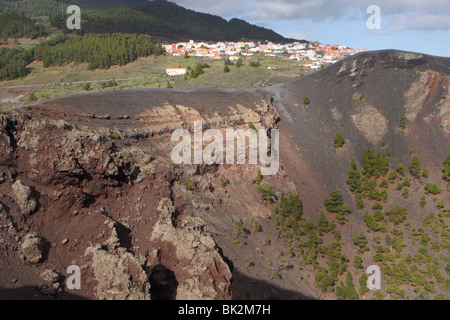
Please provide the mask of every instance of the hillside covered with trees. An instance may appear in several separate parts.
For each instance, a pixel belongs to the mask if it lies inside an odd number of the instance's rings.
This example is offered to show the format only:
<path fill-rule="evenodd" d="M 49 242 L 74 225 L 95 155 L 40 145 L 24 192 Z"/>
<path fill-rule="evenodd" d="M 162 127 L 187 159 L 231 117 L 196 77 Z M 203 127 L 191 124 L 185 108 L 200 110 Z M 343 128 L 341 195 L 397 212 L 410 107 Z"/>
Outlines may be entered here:
<path fill-rule="evenodd" d="M 61 3 L 63 2 L 65 7 L 69 5 L 77 5 L 86 10 L 94 10 L 101 9 L 112 6 L 137 6 L 135 5 L 146 3 L 148 0 L 72 0 L 70 3 L 58 0 L 0 0 L 0 12 L 9 11 L 19 12 L 31 17 L 50 16 L 62 13 Z"/>
<path fill-rule="evenodd" d="M 11 49 L 5 48 L 0 49 L 0 81 L 20 78 L 28 74 L 27 65 L 33 60 L 32 53 L 23 49 L 17 49 L 15 48 Z"/>
<path fill-rule="evenodd" d="M 41 36 L 45 35 L 45 31 L 43 26 L 35 24 L 31 19 L 26 17 L 23 13 L 9 12 L 5 12 L 0 15 L 0 39 L 7 41 L 8 39 L 27 38 L 34 39 Z"/>
<path fill-rule="evenodd" d="M 131 33 L 149 34 L 153 36 L 165 38 L 175 38 L 180 39 L 185 38 L 189 38 L 189 33 L 182 28 L 172 23 L 141 11 L 128 8 L 124 6 L 117 6 L 97 11 L 85 17 L 86 21 L 83 25 L 83 31 L 89 33 L 112 33 L 116 32 Z"/>
<path fill-rule="evenodd" d="M 160 55 L 164 53 L 164 49 L 158 44 L 156 39 L 148 35 L 114 33 L 110 35 L 87 35 L 74 37 L 60 36 L 44 42 L 28 51 L 21 49 L 13 49 L 3 48 L 0 52 L 0 80 L 9 80 L 18 78 L 27 75 L 27 65 L 34 60 L 39 60 L 43 62 L 44 67 L 57 66 L 61 66 L 72 62 L 81 63 L 89 63 L 89 70 L 100 69 L 107 69 L 113 65 L 118 65 L 122 66 L 134 61 L 139 57 L 143 57 L 153 55 Z"/>
<path fill-rule="evenodd" d="M 131 1 L 117 0 L 110 1 L 102 0 L 89 1 L 85 0 L 79 0 L 70 2 L 82 8 L 83 23 L 82 32 L 87 33 L 136 33 L 152 35 L 164 40 L 182 41 L 192 39 L 206 41 L 230 41 L 251 40 L 283 42 L 288 42 L 294 39 L 287 39 L 281 35 L 269 29 L 250 24 L 243 20 L 237 19 L 226 20 L 218 16 L 199 12 L 184 8 L 174 3 L 163 0 L 148 1 L 144 0 L 135 0 Z M 0 11 L 19 12 L 29 17 L 37 17 L 48 16 L 53 26 L 57 27 L 67 32 L 65 21 L 65 10 L 62 6 L 61 1 L 53 0 L 26 0 L 10 1 L 0 0 Z M 69 6 L 65 2 L 64 7 Z"/>

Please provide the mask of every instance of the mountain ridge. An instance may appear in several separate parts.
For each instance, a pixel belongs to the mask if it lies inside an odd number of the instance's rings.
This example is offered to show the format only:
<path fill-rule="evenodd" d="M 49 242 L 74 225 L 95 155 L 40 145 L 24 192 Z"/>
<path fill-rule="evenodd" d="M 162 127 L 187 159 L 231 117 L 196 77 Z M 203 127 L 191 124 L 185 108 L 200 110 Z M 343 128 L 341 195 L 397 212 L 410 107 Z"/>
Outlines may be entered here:
<path fill-rule="evenodd" d="M 143 0 L 125 1 L 121 0 L 109 1 L 98 0 L 94 1 L 79 0 L 72 3 L 80 6 L 85 12 L 81 14 L 84 21 L 82 32 L 95 33 L 112 33 L 116 32 L 127 33 L 142 33 L 157 36 L 163 40 L 178 41 L 194 40 L 205 41 L 234 41 L 247 40 L 285 42 L 291 42 L 297 40 L 286 38 L 272 30 L 251 24 L 243 20 L 234 18 L 228 21 L 219 16 L 195 11 L 165 0 L 147 1 Z M 1 0 L 0 5 L 0 11 L 18 11 L 32 17 L 41 16 L 51 16 L 55 22 L 55 16 L 61 16 L 61 1 L 51 0 L 38 1 L 34 0 L 25 0 L 9 1 Z M 57 27 L 68 31 L 63 22 L 53 24 Z"/>

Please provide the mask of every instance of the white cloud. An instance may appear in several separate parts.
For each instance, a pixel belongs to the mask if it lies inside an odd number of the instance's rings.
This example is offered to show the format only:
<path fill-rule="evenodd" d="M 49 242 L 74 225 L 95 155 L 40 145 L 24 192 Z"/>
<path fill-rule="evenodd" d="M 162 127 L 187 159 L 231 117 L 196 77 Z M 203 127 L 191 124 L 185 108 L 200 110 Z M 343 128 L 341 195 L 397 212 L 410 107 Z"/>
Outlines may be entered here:
<path fill-rule="evenodd" d="M 383 24 L 384 32 L 391 33 L 407 30 L 450 30 L 450 9 L 449 0 L 327 0 L 249 0 L 245 1 L 239 0 L 216 1 L 196 0 L 171 0 L 182 6 L 202 12 L 210 13 L 226 17 L 242 17 L 250 21 L 262 23 L 266 21 L 311 19 L 313 21 L 335 20 L 333 21 L 363 19 L 368 17 L 366 10 L 369 5 L 378 5 L 381 9 Z"/>
<path fill-rule="evenodd" d="M 406 14 L 396 14 L 389 17 L 390 22 L 386 27 L 386 29 L 390 30 L 392 33 L 397 32 L 409 30 L 422 30 L 426 31 L 437 30 L 450 30 L 450 15 L 443 15 L 430 13 L 414 12 L 410 12 Z"/>

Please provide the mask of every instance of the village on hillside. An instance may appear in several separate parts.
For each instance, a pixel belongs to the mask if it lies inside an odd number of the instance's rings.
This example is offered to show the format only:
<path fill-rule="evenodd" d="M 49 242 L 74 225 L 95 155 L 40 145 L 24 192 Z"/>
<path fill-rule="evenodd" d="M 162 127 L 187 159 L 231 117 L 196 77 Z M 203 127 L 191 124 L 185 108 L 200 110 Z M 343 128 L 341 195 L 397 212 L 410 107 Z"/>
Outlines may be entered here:
<path fill-rule="evenodd" d="M 162 45 L 166 52 L 175 57 L 193 57 L 217 60 L 229 58 L 232 61 L 236 61 L 243 57 L 249 57 L 262 55 L 300 61 L 299 66 L 308 69 L 319 69 L 327 65 L 332 64 L 348 56 L 361 52 L 366 51 L 366 49 L 354 49 L 338 45 L 324 45 L 316 43 L 310 43 L 296 42 L 285 44 L 280 44 L 269 42 L 264 43 L 258 42 L 220 42 L 216 43 L 208 42 L 197 42 L 193 40 L 187 42 L 182 42 Z M 172 76 L 183 74 L 182 70 L 174 70 L 167 70 L 167 74 Z"/>

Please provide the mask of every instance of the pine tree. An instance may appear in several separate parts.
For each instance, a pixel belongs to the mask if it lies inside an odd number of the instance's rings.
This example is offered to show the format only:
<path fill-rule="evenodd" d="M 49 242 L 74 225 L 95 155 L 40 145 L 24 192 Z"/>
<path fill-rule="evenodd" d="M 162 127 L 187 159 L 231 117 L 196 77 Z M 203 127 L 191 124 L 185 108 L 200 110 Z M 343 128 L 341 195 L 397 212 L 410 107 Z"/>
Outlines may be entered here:
<path fill-rule="evenodd" d="M 406 170 L 405 166 L 401 163 L 397 165 L 397 171 L 400 175 L 405 176 Z"/>
<path fill-rule="evenodd" d="M 447 181 L 450 181 L 450 153 L 449 153 L 444 162 L 443 171 L 443 179 Z"/>
<path fill-rule="evenodd" d="M 406 130 L 406 118 L 404 114 L 401 114 L 399 122 L 399 128 L 402 130 Z"/>
<path fill-rule="evenodd" d="M 321 233 L 326 233 L 330 230 L 329 229 L 328 221 L 324 213 L 321 213 L 320 216 L 318 223 L 318 228 Z"/>
<path fill-rule="evenodd" d="M 357 165 L 355 159 L 352 159 L 350 164 L 351 168 L 348 173 L 348 177 L 346 181 L 346 182 L 349 186 L 351 192 L 357 194 L 355 193 L 360 193 L 362 190 L 361 174 L 360 170 L 357 169 Z"/>
<path fill-rule="evenodd" d="M 325 199 L 324 202 L 325 207 L 328 212 L 337 212 L 341 211 L 344 204 L 340 189 L 339 186 L 336 190 L 331 192 L 330 195 L 330 199 Z"/>
<path fill-rule="evenodd" d="M 356 255 L 354 258 L 354 266 L 359 269 L 364 269 L 363 262 L 362 258 L 360 256 Z"/>
<path fill-rule="evenodd" d="M 410 164 L 409 168 L 410 172 L 414 177 L 419 178 L 421 177 L 421 165 L 417 156 L 414 156 Z"/>
<path fill-rule="evenodd" d="M 353 283 L 353 278 L 350 272 L 347 272 L 346 280 L 345 285 L 341 282 L 340 286 L 336 286 L 336 293 L 339 299 L 352 300 L 357 300 L 359 297 L 357 292 Z"/>
<path fill-rule="evenodd" d="M 366 274 L 364 272 L 359 279 L 358 281 L 360 286 L 359 292 L 362 296 L 363 295 L 371 290 L 367 287 L 367 282 L 368 278 Z"/>
<path fill-rule="evenodd" d="M 338 149 L 342 147 L 345 143 L 345 142 L 344 138 L 340 132 L 337 132 L 335 135 L 334 141 L 334 145 L 336 149 Z"/>
<path fill-rule="evenodd" d="M 304 105 L 307 106 L 310 104 L 310 100 L 307 94 L 305 94 L 304 97 Z"/>

